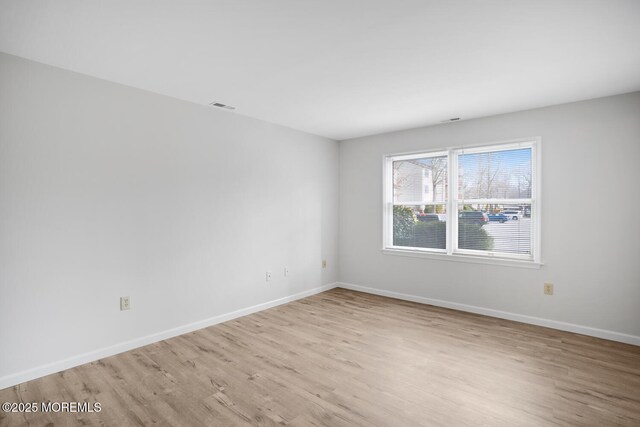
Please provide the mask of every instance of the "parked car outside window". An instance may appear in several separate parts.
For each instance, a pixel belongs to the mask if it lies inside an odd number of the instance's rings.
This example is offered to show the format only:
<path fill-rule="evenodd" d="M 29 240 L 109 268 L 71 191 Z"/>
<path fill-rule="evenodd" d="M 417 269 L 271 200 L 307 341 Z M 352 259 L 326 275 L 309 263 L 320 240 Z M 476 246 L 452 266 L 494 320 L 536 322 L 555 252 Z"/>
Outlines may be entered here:
<path fill-rule="evenodd" d="M 482 226 L 489 222 L 489 218 L 488 218 L 487 214 L 481 211 L 464 211 L 459 214 L 459 222 L 461 223 L 474 224 Z"/>
<path fill-rule="evenodd" d="M 416 218 L 420 221 L 426 222 L 431 221 L 438 221 L 445 222 L 446 220 L 446 214 L 418 214 Z"/>
<path fill-rule="evenodd" d="M 503 214 L 509 218 L 513 220 L 519 220 L 523 215 L 521 211 L 517 210 L 505 210 L 501 213 Z"/>
<path fill-rule="evenodd" d="M 500 223 L 503 223 L 509 220 L 510 218 L 504 214 L 502 213 L 495 213 L 493 214 L 488 214 L 488 217 L 489 221 L 496 221 Z"/>

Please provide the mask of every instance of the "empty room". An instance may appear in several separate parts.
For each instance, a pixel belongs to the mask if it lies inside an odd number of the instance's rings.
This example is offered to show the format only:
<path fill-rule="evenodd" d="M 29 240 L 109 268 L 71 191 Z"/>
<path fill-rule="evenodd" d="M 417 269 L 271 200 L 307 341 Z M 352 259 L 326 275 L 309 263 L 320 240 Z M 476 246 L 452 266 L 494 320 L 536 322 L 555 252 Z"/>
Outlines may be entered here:
<path fill-rule="evenodd" d="M 0 426 L 271 426 L 640 426 L 640 0 L 185 0 L 0 0 Z"/>

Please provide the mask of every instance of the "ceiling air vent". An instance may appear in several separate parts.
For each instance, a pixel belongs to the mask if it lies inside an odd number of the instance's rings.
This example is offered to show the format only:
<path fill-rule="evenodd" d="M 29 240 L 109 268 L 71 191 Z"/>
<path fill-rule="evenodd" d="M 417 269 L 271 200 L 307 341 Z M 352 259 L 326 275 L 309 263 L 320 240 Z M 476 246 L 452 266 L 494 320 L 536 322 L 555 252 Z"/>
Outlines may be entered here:
<path fill-rule="evenodd" d="M 221 108 L 229 110 L 235 110 L 235 107 L 231 106 L 216 102 L 213 102 L 209 105 L 219 108 Z"/>

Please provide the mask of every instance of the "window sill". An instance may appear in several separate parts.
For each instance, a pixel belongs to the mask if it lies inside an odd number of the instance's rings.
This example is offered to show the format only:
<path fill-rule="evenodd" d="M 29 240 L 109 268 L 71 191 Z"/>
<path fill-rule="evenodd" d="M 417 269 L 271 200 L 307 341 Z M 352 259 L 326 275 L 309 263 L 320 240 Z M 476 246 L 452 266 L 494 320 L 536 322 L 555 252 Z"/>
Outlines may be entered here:
<path fill-rule="evenodd" d="M 482 257 L 470 255 L 458 254 L 448 255 L 450 254 L 421 251 L 386 248 L 382 250 L 383 254 L 390 255 L 430 259 L 442 261 L 474 263 L 477 264 L 496 265 L 510 267 L 532 269 L 540 269 L 544 263 L 525 260 L 489 257 Z"/>

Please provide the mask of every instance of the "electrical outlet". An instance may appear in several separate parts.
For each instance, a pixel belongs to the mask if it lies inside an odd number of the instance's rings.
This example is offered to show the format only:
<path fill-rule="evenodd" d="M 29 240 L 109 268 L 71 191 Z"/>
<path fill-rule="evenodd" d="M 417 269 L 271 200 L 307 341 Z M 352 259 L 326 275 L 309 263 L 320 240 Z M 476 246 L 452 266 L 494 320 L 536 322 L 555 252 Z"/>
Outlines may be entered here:
<path fill-rule="evenodd" d="M 326 268 L 327 266 L 327 262 L 326 260 L 322 260 L 322 268 Z"/>
<path fill-rule="evenodd" d="M 122 311 L 131 309 L 130 308 L 130 296 L 120 297 L 120 310 Z"/>
<path fill-rule="evenodd" d="M 270 281 L 271 280 L 272 276 L 271 272 L 266 272 L 266 281 Z"/>
<path fill-rule="evenodd" d="M 284 267 L 284 276 L 287 277 L 289 276 L 289 271 L 288 267 Z"/>
<path fill-rule="evenodd" d="M 544 283 L 544 294 L 547 295 L 553 295 L 554 291 L 554 285 L 551 283 Z"/>

